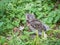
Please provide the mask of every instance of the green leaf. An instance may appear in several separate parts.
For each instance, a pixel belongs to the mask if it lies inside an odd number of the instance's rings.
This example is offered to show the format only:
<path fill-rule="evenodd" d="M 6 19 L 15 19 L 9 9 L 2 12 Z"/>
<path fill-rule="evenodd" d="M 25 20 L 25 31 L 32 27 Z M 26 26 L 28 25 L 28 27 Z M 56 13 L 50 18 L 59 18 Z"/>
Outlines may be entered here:
<path fill-rule="evenodd" d="M 0 28 L 3 24 L 3 22 L 0 22 Z"/>

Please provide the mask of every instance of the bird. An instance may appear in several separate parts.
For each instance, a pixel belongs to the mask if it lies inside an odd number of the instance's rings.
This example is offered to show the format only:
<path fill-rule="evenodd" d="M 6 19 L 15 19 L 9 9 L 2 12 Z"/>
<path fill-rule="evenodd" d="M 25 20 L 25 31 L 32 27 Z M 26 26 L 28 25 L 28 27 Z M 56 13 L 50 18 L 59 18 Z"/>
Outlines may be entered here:
<path fill-rule="evenodd" d="M 38 30 L 38 34 L 41 35 L 42 34 L 42 30 L 45 31 L 49 30 L 49 26 L 43 23 L 39 20 L 37 19 L 33 13 L 32 14 L 28 13 L 26 13 L 26 22 L 28 27 L 31 31 L 36 33 L 36 30 Z"/>

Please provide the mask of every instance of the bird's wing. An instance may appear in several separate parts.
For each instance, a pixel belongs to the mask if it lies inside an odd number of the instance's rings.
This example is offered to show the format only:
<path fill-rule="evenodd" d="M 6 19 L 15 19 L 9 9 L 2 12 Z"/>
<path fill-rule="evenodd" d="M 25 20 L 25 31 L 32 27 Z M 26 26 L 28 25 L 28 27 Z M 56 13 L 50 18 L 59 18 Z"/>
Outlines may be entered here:
<path fill-rule="evenodd" d="M 44 26 L 45 25 L 41 25 L 43 24 L 39 21 L 37 20 L 35 20 L 31 22 L 31 26 L 37 30 L 39 31 L 46 30 Z"/>

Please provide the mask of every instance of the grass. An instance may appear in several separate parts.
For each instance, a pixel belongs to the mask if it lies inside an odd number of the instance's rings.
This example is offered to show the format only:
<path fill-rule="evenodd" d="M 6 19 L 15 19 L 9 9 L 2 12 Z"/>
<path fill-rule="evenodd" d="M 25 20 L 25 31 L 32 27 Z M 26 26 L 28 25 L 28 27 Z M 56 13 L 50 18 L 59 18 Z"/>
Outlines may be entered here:
<path fill-rule="evenodd" d="M 55 34 L 51 34 L 54 36 L 49 36 L 49 34 L 47 38 L 44 38 L 42 34 L 42 36 L 38 36 L 38 31 L 36 31 L 36 35 L 35 38 L 32 39 L 30 35 L 32 32 L 29 32 L 25 31 L 24 34 L 17 36 L 18 32 L 17 34 L 14 34 L 13 31 L 11 35 L 10 33 L 10 38 L 7 39 L 7 37 L 1 36 L 0 37 L 0 44 L 3 45 L 60 45 L 60 40 L 57 36 L 56 38 L 57 34 L 58 32 L 59 34 L 59 30 L 54 30 L 53 33 Z"/>

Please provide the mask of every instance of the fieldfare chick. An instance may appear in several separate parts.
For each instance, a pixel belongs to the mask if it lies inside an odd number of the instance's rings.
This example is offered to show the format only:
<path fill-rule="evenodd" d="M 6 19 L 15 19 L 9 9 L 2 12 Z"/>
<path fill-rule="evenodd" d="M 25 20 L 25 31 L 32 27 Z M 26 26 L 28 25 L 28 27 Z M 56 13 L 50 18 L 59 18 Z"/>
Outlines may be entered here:
<path fill-rule="evenodd" d="M 40 21 L 36 19 L 34 14 L 28 14 L 30 13 L 26 14 L 26 19 L 27 25 L 31 31 L 36 32 L 36 30 L 38 30 L 38 34 L 41 35 L 42 34 L 42 30 L 47 31 L 45 30 L 49 30 L 49 26 L 48 26 L 45 24 L 44 24 Z"/>

